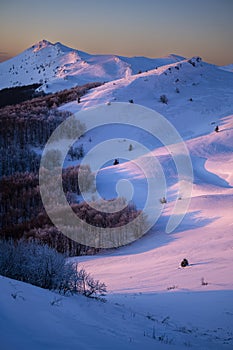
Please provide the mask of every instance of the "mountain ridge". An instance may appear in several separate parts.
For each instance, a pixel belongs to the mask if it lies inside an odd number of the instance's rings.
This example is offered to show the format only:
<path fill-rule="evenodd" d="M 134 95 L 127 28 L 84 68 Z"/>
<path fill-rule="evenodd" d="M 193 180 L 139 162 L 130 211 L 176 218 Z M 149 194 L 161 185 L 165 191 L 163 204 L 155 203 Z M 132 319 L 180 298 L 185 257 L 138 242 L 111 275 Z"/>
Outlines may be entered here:
<path fill-rule="evenodd" d="M 18 55 L 6 61 L 0 63 L 0 89 L 37 83 L 42 83 L 41 89 L 47 92 L 53 92 L 95 81 L 105 82 L 127 77 L 139 73 L 143 72 L 165 65 L 181 61 L 184 57 L 173 54 L 160 58 L 150 58 L 142 56 L 130 57 L 121 56 L 110 54 L 90 54 L 86 52 L 74 49 L 64 45 L 60 42 L 52 43 L 45 39 L 36 43 Z"/>

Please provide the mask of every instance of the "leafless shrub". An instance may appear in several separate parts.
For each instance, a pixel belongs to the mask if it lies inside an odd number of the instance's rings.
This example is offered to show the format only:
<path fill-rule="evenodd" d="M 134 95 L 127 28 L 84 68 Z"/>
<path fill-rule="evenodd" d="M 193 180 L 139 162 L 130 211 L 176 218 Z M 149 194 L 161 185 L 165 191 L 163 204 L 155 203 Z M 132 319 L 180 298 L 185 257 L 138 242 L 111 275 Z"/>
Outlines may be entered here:
<path fill-rule="evenodd" d="M 165 104 L 169 103 L 168 102 L 168 99 L 166 95 L 161 95 L 160 98 L 160 102 L 164 103 Z"/>
<path fill-rule="evenodd" d="M 208 285 L 208 281 L 207 283 L 203 277 L 201 279 L 201 285 L 203 286 L 207 286 Z"/>
<path fill-rule="evenodd" d="M 161 197 L 163 198 L 160 198 L 160 203 L 163 204 L 167 203 L 167 201 L 165 197 Z"/>
<path fill-rule="evenodd" d="M 103 297 L 107 292 L 105 283 L 96 280 L 91 276 L 84 269 L 78 270 L 77 264 L 67 263 L 65 255 L 60 253 L 46 245 L 40 244 L 35 241 L 28 242 L 21 240 L 16 243 L 11 240 L 0 240 L 0 274 L 4 276 L 32 284 L 39 287 L 52 290 L 58 290 L 61 294 L 74 293 L 82 294 L 88 297 Z M 50 305 L 56 305 L 60 300 L 55 299 Z M 12 298 L 17 299 L 17 293 L 12 293 Z"/>

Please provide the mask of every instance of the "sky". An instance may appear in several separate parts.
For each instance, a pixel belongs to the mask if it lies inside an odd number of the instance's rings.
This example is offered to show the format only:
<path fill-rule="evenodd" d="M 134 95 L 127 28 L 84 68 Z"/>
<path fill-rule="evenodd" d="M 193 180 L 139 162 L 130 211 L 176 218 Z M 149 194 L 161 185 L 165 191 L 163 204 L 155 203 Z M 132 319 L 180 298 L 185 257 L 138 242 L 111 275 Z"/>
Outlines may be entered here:
<path fill-rule="evenodd" d="M 136 56 L 159 57 L 172 53 L 187 57 L 198 55 L 208 62 L 220 65 L 233 64 L 233 0 L 85 0 L 19 0 L 0 0 L 0 61 L 16 55 L 40 40 L 45 39 L 54 43 L 58 41 L 73 48 L 91 53 L 102 54 L 107 53 L 128 56 Z"/>

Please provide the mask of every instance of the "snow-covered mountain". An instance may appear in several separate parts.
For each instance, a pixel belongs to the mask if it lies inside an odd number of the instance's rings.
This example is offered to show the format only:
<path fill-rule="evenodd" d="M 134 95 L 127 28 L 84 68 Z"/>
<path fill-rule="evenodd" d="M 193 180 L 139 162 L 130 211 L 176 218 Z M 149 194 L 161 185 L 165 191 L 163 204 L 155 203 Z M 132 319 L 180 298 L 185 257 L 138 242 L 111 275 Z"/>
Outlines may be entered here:
<path fill-rule="evenodd" d="M 18 55 L 0 64 L 0 89 L 4 88 L 37 83 L 43 83 L 42 89 L 48 92 L 52 92 L 95 81 L 105 82 L 133 75 L 139 72 L 150 70 L 163 65 L 179 61 L 184 58 L 173 54 L 163 58 L 127 57 L 112 55 L 93 55 L 67 47 L 58 42 L 54 44 L 46 40 L 42 40 Z"/>
<path fill-rule="evenodd" d="M 164 171 L 167 186 L 166 203 L 157 223 L 146 235 L 132 244 L 115 250 L 106 251 L 94 256 L 85 256 L 72 258 L 96 278 L 106 283 L 108 288 L 107 304 L 75 296 L 69 298 L 6 278 L 0 278 L 2 294 L 0 305 L 0 331 L 3 347 L 15 350 L 21 344 L 24 349 L 84 349 L 150 349 L 232 349 L 233 339 L 232 275 L 233 189 L 233 87 L 232 73 L 204 62 L 200 58 L 184 59 L 172 56 L 159 61 L 143 58 L 126 58 L 114 56 L 95 56 L 43 41 L 11 60 L 4 63 L 10 69 L 12 60 L 20 67 L 20 60 L 24 59 L 22 64 L 33 72 L 33 82 L 40 78 L 36 65 L 39 60 L 43 64 L 58 60 L 62 71 L 55 69 L 57 63 L 49 65 L 41 73 L 49 75 L 48 87 L 54 90 L 91 79 L 101 77 L 108 82 L 83 96 L 80 103 L 76 101 L 64 105 L 59 108 L 76 113 L 104 103 L 110 115 L 115 103 L 126 102 L 129 110 L 135 108 L 135 104 L 143 105 L 161 113 L 176 129 L 185 141 L 190 153 L 194 175 L 193 189 L 189 208 L 181 224 L 170 234 L 165 233 L 166 223 L 173 210 L 177 192 L 177 170 L 166 147 L 133 127 L 124 128 L 116 125 L 106 125 L 100 129 L 96 128 L 84 135 L 81 140 L 86 153 L 94 147 L 93 162 L 98 156 L 96 146 L 106 139 L 120 138 L 117 148 L 121 153 L 123 159 L 128 159 L 129 145 L 124 138 L 135 140 L 130 154 L 134 155 L 136 142 L 145 144 L 150 150 L 144 157 L 158 159 Z M 133 161 L 126 161 L 116 166 L 104 164 L 98 175 L 98 190 L 105 199 L 112 198 L 116 193 L 116 183 L 122 179 L 129 180 L 134 187 L 134 201 L 139 209 L 143 206 L 145 174 L 134 167 Z M 179 267 L 180 262 L 185 256 L 191 264 L 185 269 Z M 22 84 L 25 77 L 24 68 L 15 69 L 22 78 Z M 159 99 L 164 93 L 169 101 L 163 104 Z M 106 155 L 110 160 L 112 150 L 105 148 Z M 213 130 L 219 124 L 219 133 Z M 15 77 L 12 71 L 7 76 Z M 127 102 L 133 100 L 134 104 Z"/>

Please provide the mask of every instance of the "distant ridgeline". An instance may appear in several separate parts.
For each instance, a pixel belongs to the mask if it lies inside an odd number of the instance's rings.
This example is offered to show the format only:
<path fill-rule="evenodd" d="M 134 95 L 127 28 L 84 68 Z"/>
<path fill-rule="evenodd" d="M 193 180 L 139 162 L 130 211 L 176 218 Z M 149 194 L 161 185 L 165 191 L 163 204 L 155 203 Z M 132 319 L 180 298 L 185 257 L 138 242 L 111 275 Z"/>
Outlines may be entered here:
<path fill-rule="evenodd" d="M 64 252 L 73 255 L 91 254 L 96 253 L 98 249 L 88 247 L 73 241 L 65 236 L 55 228 L 45 211 L 40 197 L 38 171 L 40 164 L 41 153 L 49 137 L 59 124 L 72 114 L 66 111 L 60 111 L 56 108 L 66 102 L 78 100 L 90 89 L 100 85 L 100 83 L 90 83 L 80 87 L 77 87 L 52 94 L 31 99 L 20 104 L 6 106 L 0 109 L 0 238 L 27 239 L 34 238 L 55 248 L 60 252 Z M 127 206 L 124 210 L 108 215 L 95 211 L 85 202 L 77 203 L 76 196 L 80 194 L 79 182 L 82 181 L 82 190 L 89 190 L 93 185 L 93 175 L 88 165 L 78 165 L 63 169 L 63 189 L 74 212 L 82 219 L 94 226 L 103 227 L 113 227 L 122 225 L 133 220 L 140 212 L 132 205 Z M 83 156 L 85 150 L 80 148 L 79 152 L 70 154 L 71 160 Z M 80 123 L 76 126 L 84 132 L 86 126 Z"/>

